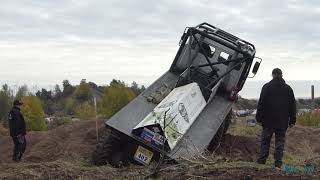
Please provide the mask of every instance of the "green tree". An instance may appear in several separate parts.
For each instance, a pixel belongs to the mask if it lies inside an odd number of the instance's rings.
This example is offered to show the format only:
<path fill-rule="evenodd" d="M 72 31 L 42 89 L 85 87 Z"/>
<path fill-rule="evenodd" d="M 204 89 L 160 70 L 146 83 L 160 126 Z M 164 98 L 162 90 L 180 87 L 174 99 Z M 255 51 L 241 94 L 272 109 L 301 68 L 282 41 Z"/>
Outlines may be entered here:
<path fill-rule="evenodd" d="M 16 99 L 20 99 L 25 96 L 27 96 L 28 90 L 28 89 L 27 85 L 24 85 L 19 87 L 15 97 Z"/>
<path fill-rule="evenodd" d="M 37 97 L 40 98 L 41 101 L 45 112 L 47 114 L 52 115 L 54 112 L 55 111 L 53 105 L 54 105 L 52 91 L 48 91 L 45 89 L 43 87 L 41 91 L 37 91 L 36 94 Z"/>
<path fill-rule="evenodd" d="M 6 122 L 3 120 L 7 119 L 7 116 L 12 106 L 13 98 L 12 91 L 8 86 L 7 84 L 6 84 L 2 86 L 2 90 L 0 92 L 0 123 L 1 121 Z"/>
<path fill-rule="evenodd" d="M 66 99 L 65 104 L 65 110 L 68 115 L 69 113 L 69 115 L 74 113 L 74 100 L 70 97 Z"/>
<path fill-rule="evenodd" d="M 62 92 L 59 85 L 57 83 L 54 88 L 54 97 L 58 99 L 62 96 Z"/>
<path fill-rule="evenodd" d="M 43 87 L 41 91 L 37 91 L 36 96 L 40 98 L 42 100 L 46 101 L 52 99 L 52 91 L 48 91 L 45 89 Z"/>
<path fill-rule="evenodd" d="M 132 89 L 135 94 L 136 96 L 137 94 L 137 96 L 145 90 L 145 86 L 142 85 L 140 89 L 139 85 L 134 81 L 133 81 L 130 88 Z"/>
<path fill-rule="evenodd" d="M 77 117 L 83 120 L 91 119 L 95 117 L 95 111 L 93 105 L 92 106 L 89 102 L 86 102 L 79 104 L 76 108 L 75 112 Z"/>
<path fill-rule="evenodd" d="M 117 86 L 126 87 L 125 83 L 124 82 L 119 80 L 114 79 L 110 82 L 110 86 L 115 87 Z"/>
<path fill-rule="evenodd" d="M 70 95 L 74 92 L 75 88 L 75 87 L 72 86 L 68 80 L 63 80 L 63 91 L 62 93 L 63 97 L 66 97 Z"/>
<path fill-rule="evenodd" d="M 90 86 L 86 81 L 84 78 L 83 80 L 81 80 L 80 84 L 77 88 L 75 92 L 75 96 L 78 101 L 83 102 L 88 101 L 91 95 Z"/>
<path fill-rule="evenodd" d="M 111 86 L 107 87 L 105 90 L 101 100 L 99 103 L 99 113 L 101 113 L 104 117 L 109 118 L 112 116 L 131 101 L 131 100 L 135 98 L 135 94 L 130 88 L 126 87 L 122 84 L 116 83 L 111 83 Z"/>
<path fill-rule="evenodd" d="M 88 83 L 90 87 L 95 89 L 99 87 L 93 82 L 88 82 Z"/>
<path fill-rule="evenodd" d="M 46 130 L 46 125 L 44 117 L 44 113 L 43 108 L 41 102 L 39 98 L 35 96 L 26 96 L 22 98 L 23 103 L 24 103 L 21 110 L 23 114 L 27 125 L 27 129 L 33 131 L 39 131 Z"/>
<path fill-rule="evenodd" d="M 140 90 L 142 93 L 145 89 L 146 91 L 146 88 L 143 84 L 140 89 Z"/>
<path fill-rule="evenodd" d="M 140 94 L 138 85 L 134 80 L 131 85 L 131 88 L 133 92 L 137 95 L 139 95 Z"/>

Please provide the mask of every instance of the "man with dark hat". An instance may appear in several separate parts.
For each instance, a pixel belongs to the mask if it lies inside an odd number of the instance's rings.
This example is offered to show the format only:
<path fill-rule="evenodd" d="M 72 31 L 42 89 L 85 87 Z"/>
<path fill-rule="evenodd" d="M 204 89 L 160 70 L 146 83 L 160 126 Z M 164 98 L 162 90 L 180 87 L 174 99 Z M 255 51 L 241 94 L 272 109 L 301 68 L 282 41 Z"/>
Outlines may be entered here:
<path fill-rule="evenodd" d="M 259 157 L 257 163 L 261 164 L 265 164 L 269 154 L 270 142 L 272 138 L 273 134 L 275 134 L 275 150 L 274 154 L 275 164 L 274 164 L 277 170 L 281 170 L 283 154 L 285 142 L 285 137 L 286 131 L 288 127 L 293 128 L 296 122 L 296 106 L 295 97 L 292 88 L 288 85 L 287 85 L 282 77 L 282 72 L 279 68 L 275 68 L 272 72 L 273 79 L 269 82 L 264 85 L 261 92 L 260 97 L 258 104 L 256 118 L 257 122 L 261 124 L 263 128 L 262 132 L 261 141 L 261 147 Z"/>
<path fill-rule="evenodd" d="M 14 161 L 17 162 L 21 161 L 22 156 L 25 151 L 26 147 L 26 141 L 25 137 L 26 133 L 26 126 L 24 118 L 21 112 L 20 106 L 24 104 L 19 100 L 15 100 L 13 104 L 13 108 L 11 110 L 9 114 L 9 118 L 10 136 L 12 137 L 14 145 L 13 158 Z"/>

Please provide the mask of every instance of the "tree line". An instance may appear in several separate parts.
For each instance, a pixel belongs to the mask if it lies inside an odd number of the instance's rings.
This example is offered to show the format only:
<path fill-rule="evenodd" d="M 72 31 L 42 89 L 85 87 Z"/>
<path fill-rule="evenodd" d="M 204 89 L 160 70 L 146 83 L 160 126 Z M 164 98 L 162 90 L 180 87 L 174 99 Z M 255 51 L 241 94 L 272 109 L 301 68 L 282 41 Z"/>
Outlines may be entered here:
<path fill-rule="evenodd" d="M 20 99 L 23 101 L 22 112 L 24 115 L 28 126 L 28 130 L 44 130 L 48 128 L 47 124 L 45 122 L 45 116 L 53 116 L 58 118 L 54 125 L 66 124 L 71 122 L 71 118 L 86 119 L 90 119 L 95 118 L 96 114 L 94 106 L 94 97 L 97 101 L 97 113 L 98 117 L 108 119 L 143 91 L 145 90 L 145 86 L 139 86 L 135 81 L 130 85 L 128 85 L 122 81 L 113 79 L 108 85 L 99 86 L 93 82 L 88 82 L 83 78 L 78 85 L 73 85 L 67 80 L 63 80 L 61 85 L 55 85 L 53 89 L 49 90 L 43 88 L 34 93 L 30 92 L 26 85 L 20 87 L 16 90 L 16 94 L 6 83 L 0 88 L 0 126 L 8 127 L 7 115 L 12 106 L 14 99 Z M 258 101 L 239 98 L 236 106 L 240 109 L 255 109 Z M 297 108 L 310 108 L 312 103 L 310 99 L 297 99 Z M 320 108 L 320 98 L 315 99 L 315 107 Z"/>
<path fill-rule="evenodd" d="M 53 90 L 48 90 L 44 88 L 34 93 L 30 92 L 26 85 L 19 87 L 16 93 L 14 94 L 12 89 L 7 85 L 3 85 L 0 91 L 0 122 L 4 127 L 8 127 L 7 116 L 12 106 L 14 99 L 21 99 L 24 104 L 21 110 L 25 118 L 27 124 L 28 130 L 32 130 L 34 131 L 47 129 L 47 125 L 45 122 L 45 116 L 52 116 L 59 117 L 60 122 L 57 124 L 63 124 L 69 122 L 72 117 L 80 119 L 91 119 L 96 117 L 97 114 L 99 118 L 109 118 L 127 104 L 145 89 L 144 85 L 140 86 L 135 82 L 130 85 L 128 85 L 122 81 L 113 79 L 108 85 L 103 86 L 99 86 L 93 82 L 88 82 L 83 78 L 78 85 L 73 85 L 67 80 L 63 80 L 62 86 L 56 84 Z M 96 99 L 97 107 L 97 113 L 95 112 L 94 103 L 94 99 Z"/>

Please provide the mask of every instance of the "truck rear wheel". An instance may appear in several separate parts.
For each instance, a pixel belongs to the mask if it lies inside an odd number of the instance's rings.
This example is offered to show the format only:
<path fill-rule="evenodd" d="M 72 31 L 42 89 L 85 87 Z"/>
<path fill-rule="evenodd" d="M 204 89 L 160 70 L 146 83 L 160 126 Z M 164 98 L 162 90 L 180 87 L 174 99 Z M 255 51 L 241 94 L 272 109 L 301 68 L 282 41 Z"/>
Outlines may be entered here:
<path fill-rule="evenodd" d="M 232 108 L 230 111 L 223 122 L 215 135 L 211 141 L 207 148 L 209 150 L 207 151 L 213 152 L 218 148 L 223 140 L 228 129 L 230 124 L 231 124 L 232 116 Z"/>

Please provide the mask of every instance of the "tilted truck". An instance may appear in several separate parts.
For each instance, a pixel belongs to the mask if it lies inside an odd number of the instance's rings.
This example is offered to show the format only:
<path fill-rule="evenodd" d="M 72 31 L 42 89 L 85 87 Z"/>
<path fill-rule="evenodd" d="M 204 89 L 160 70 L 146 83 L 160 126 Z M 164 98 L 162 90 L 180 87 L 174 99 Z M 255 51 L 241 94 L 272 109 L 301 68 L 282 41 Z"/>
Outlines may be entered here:
<path fill-rule="evenodd" d="M 179 42 L 179 49 L 169 70 L 132 101 L 118 112 L 105 123 L 109 133 L 101 139 L 92 155 L 94 164 L 99 165 L 109 163 L 117 167 L 124 165 L 131 161 L 147 166 L 152 160 L 159 160 L 168 159 L 173 160 L 194 158 L 208 149 L 213 149 L 226 131 L 230 122 L 232 107 L 249 74 L 253 76 L 257 73 L 262 60 L 255 57 L 256 50 L 254 45 L 222 30 L 207 23 L 203 23 L 197 26 L 186 28 Z"/>

